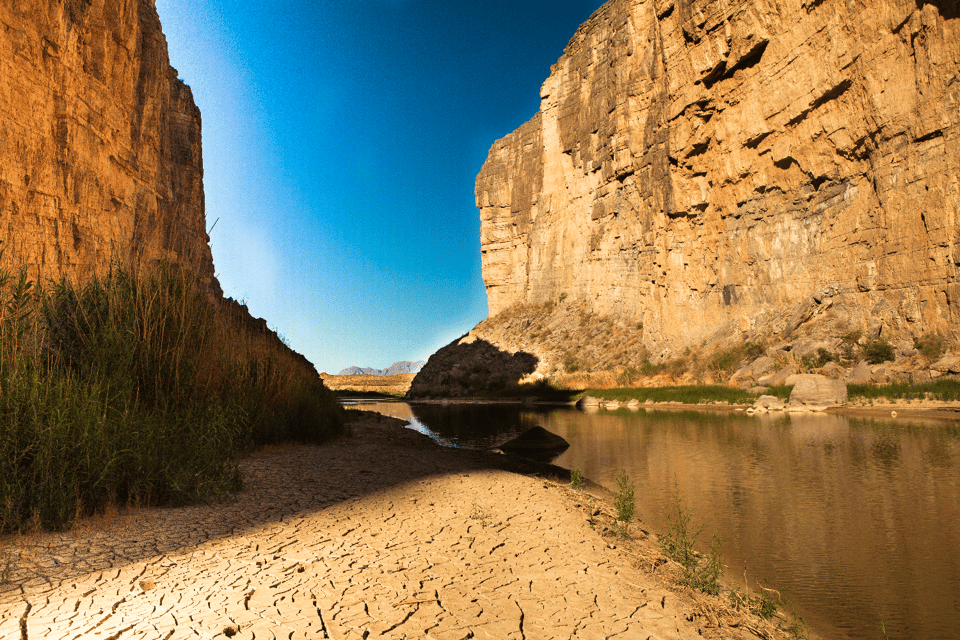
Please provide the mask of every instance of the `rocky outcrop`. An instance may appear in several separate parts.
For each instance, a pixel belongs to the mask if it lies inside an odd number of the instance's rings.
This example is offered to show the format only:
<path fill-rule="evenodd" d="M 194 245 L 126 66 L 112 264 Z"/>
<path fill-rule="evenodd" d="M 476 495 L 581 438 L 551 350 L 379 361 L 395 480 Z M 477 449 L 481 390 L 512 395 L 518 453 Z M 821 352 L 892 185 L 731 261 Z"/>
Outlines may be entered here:
<path fill-rule="evenodd" d="M 107 270 L 114 259 L 136 265 L 164 261 L 184 264 L 200 275 L 209 292 L 219 295 L 205 226 L 200 115 L 189 87 L 180 80 L 169 62 L 166 43 L 153 0 L 106 2 L 99 0 L 16 0 L 0 4 L 0 240 L 3 250 L 0 267 L 28 266 L 31 276 L 82 279 Z"/>
<path fill-rule="evenodd" d="M 415 377 L 407 394 L 408 398 L 480 396 L 503 393 L 525 376 L 534 372 L 538 364 L 538 357 L 521 351 L 511 352 L 502 351 L 492 344 L 468 334 L 446 346 L 430 357 L 426 364 Z"/>
<path fill-rule="evenodd" d="M 540 113 L 493 146 L 475 185 L 480 212 L 482 264 L 491 317 L 511 308 L 534 307 L 566 298 L 593 314 L 642 322 L 644 346 L 654 360 L 676 357 L 687 348 L 749 339 L 774 344 L 862 331 L 866 337 L 883 336 L 895 343 L 929 332 L 957 338 L 960 321 L 960 25 L 956 1 L 881 0 L 870 4 L 821 1 L 609 0 L 578 30 L 542 87 Z"/>

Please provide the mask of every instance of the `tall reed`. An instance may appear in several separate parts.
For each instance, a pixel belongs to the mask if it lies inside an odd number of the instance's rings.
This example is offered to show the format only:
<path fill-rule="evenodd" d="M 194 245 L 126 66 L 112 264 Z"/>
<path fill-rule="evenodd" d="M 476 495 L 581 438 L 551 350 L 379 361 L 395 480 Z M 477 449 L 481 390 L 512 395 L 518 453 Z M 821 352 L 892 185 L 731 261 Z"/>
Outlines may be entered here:
<path fill-rule="evenodd" d="M 178 503 L 219 496 L 240 487 L 237 455 L 253 447 L 280 441 L 322 442 L 343 432 L 342 410 L 312 368 L 284 346 L 274 334 L 231 306 L 208 300 L 194 277 L 179 268 L 167 265 L 151 270 L 134 270 L 116 266 L 110 273 L 79 286 L 64 280 L 40 284 L 19 273 L 0 272 L 0 534 L 34 523 L 53 528 L 112 504 Z"/>

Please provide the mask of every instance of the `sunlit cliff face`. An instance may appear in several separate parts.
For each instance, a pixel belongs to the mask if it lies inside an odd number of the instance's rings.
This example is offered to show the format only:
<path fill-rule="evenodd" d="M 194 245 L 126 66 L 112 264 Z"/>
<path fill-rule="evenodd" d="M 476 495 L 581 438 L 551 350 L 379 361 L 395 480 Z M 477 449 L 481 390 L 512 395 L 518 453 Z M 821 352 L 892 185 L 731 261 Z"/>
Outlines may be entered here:
<path fill-rule="evenodd" d="M 167 57 L 167 46 L 153 2 L 108 3 L 56 2 L 41 0 L 31 3 L 6 3 L 0 7 L 0 19 L 8 28 L 0 44 L 0 140 L 0 239 L 4 243 L 3 266 L 28 266 L 32 276 L 84 278 L 109 269 L 112 260 L 146 263 L 164 260 L 186 264 L 201 275 L 210 290 L 219 294 L 205 227 L 200 115 L 189 87 L 179 80 Z"/>
<path fill-rule="evenodd" d="M 707 342 L 820 331 L 835 334 L 860 329 L 902 340 L 928 332 L 954 333 L 960 319 L 960 231 L 960 82 L 960 20 L 955 11 L 894 1 L 860 8 L 835 0 L 814 5 L 776 5 L 760 0 L 734 7 L 708 1 L 657 3 L 611 0 L 578 30 L 542 88 L 540 113 L 494 145 L 475 185 L 481 216 L 482 263 L 491 316 L 517 304 L 543 304 L 564 295 L 595 313 L 629 318 L 645 325 L 645 346 L 654 354 L 668 355 Z"/>

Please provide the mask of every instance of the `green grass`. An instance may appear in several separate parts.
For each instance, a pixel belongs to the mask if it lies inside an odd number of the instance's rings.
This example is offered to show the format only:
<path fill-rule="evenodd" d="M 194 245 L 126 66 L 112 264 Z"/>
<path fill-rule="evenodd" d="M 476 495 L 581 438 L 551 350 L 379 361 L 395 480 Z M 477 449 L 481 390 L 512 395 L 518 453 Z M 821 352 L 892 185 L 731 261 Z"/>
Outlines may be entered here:
<path fill-rule="evenodd" d="M 343 410 L 317 376 L 273 335 L 237 309 L 210 303 L 193 277 L 170 266 L 140 273 L 116 267 L 109 274 L 78 287 L 66 281 L 38 284 L 22 273 L 0 275 L 0 534 L 37 525 L 56 528 L 112 505 L 180 503 L 222 496 L 241 487 L 236 458 L 243 452 L 264 444 L 286 441 L 319 442 L 343 432 Z"/>
<path fill-rule="evenodd" d="M 753 402 L 758 396 L 737 388 L 716 385 L 690 386 L 680 386 L 645 388 L 588 389 L 580 393 L 577 397 L 590 396 L 608 400 L 616 400 L 622 402 L 635 399 L 642 403 L 649 399 L 655 402 L 669 402 L 691 404 L 697 404 L 707 402 L 725 402 L 733 404 L 748 404 Z"/>
<path fill-rule="evenodd" d="M 904 400 L 923 399 L 950 402 L 960 401 L 960 380 L 946 379 L 923 383 L 915 383 L 911 382 L 884 384 L 848 384 L 848 398 Z"/>

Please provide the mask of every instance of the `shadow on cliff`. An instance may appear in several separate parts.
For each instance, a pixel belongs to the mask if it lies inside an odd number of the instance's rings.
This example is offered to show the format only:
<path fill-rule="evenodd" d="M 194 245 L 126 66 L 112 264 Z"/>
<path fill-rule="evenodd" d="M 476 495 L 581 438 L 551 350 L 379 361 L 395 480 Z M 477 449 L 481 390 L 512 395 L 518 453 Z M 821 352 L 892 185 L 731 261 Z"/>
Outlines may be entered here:
<path fill-rule="evenodd" d="M 524 352 L 510 353 L 502 350 L 485 340 L 472 338 L 468 334 L 444 347 L 431 357 L 414 379 L 407 398 L 480 396 L 501 395 L 507 392 L 525 376 L 534 372 L 539 362 L 536 356 Z"/>
<path fill-rule="evenodd" d="M 916 0 L 917 9 L 921 11 L 925 4 L 930 4 L 937 8 L 941 16 L 946 20 L 951 20 L 960 17 L 960 0 Z"/>

